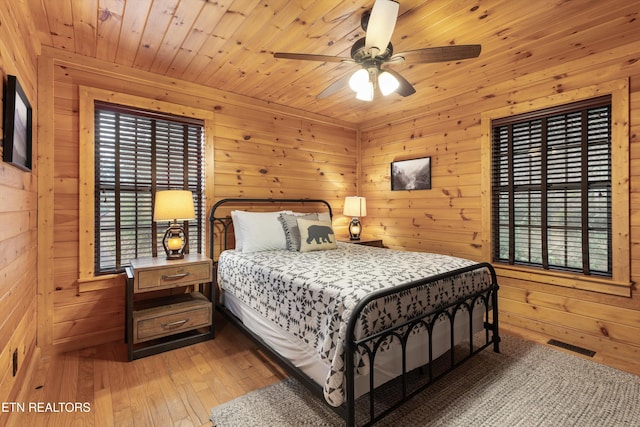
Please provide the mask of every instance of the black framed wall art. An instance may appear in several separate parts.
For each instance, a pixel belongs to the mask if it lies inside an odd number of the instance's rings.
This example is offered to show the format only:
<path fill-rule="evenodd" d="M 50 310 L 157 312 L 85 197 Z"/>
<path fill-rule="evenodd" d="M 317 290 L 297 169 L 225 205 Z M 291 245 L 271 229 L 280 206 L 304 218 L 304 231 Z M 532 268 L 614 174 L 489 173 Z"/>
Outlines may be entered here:
<path fill-rule="evenodd" d="M 30 171 L 32 168 L 32 107 L 23 89 L 20 85 L 16 77 L 12 75 L 8 75 L 4 93 L 4 101 L 3 144 L 3 160 L 24 170 Z"/>
<path fill-rule="evenodd" d="M 412 190 L 431 189 L 431 157 L 425 157 L 423 158 L 411 159 L 407 160 L 395 161 L 391 163 L 391 191 L 402 190 Z"/>

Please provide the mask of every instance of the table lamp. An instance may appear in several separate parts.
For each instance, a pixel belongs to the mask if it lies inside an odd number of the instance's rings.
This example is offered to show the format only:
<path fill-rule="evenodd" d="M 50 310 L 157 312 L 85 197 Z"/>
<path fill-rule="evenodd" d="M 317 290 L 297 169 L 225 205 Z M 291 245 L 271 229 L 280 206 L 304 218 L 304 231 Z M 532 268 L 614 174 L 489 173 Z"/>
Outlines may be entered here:
<path fill-rule="evenodd" d="M 362 226 L 358 217 L 362 217 L 366 216 L 366 199 L 363 197 L 353 196 L 344 197 L 345 199 L 343 214 L 346 216 L 351 216 L 352 218 L 349 224 L 349 230 L 350 240 L 360 240 L 360 235 L 362 230 Z"/>
<path fill-rule="evenodd" d="M 157 222 L 162 221 L 173 221 L 164 234 L 163 241 L 163 246 L 169 260 L 181 259 L 184 258 L 184 250 L 188 243 L 188 238 L 182 226 L 178 224 L 178 221 L 185 221 L 195 219 L 195 213 L 192 192 L 185 190 L 163 190 L 156 193 L 153 219 Z"/>

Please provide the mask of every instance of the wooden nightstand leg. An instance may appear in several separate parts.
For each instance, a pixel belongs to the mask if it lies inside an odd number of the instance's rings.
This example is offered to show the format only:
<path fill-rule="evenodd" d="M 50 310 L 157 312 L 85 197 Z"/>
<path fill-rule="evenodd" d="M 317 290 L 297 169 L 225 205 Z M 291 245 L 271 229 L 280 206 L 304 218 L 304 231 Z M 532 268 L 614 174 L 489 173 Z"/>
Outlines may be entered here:
<path fill-rule="evenodd" d="M 133 359 L 133 292 L 134 280 L 133 273 L 130 267 L 125 268 L 127 279 L 126 277 L 125 294 L 126 307 L 125 320 L 125 341 L 127 344 L 128 360 L 132 361 Z"/>

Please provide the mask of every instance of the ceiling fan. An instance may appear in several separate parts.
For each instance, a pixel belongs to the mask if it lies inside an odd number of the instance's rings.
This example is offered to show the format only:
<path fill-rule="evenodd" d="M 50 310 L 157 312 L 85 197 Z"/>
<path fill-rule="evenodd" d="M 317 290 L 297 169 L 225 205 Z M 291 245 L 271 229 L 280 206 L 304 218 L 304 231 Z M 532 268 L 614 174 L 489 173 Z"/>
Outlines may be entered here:
<path fill-rule="evenodd" d="M 328 62 L 358 63 L 362 68 L 352 74 L 347 74 L 335 81 L 317 95 L 318 99 L 327 97 L 348 85 L 356 92 L 356 98 L 367 101 L 372 101 L 377 87 L 384 96 L 395 92 L 405 97 L 415 93 L 415 89 L 410 82 L 388 67 L 382 68 L 382 64 L 396 64 L 408 61 L 415 63 L 424 63 L 445 62 L 478 57 L 481 50 L 481 45 L 456 45 L 426 48 L 394 54 L 390 40 L 396 24 L 399 8 L 399 2 L 392 0 L 376 0 L 371 11 L 364 12 L 360 23 L 365 33 L 365 37 L 356 41 L 351 49 L 351 58 L 326 55 L 276 52 L 274 58 Z"/>

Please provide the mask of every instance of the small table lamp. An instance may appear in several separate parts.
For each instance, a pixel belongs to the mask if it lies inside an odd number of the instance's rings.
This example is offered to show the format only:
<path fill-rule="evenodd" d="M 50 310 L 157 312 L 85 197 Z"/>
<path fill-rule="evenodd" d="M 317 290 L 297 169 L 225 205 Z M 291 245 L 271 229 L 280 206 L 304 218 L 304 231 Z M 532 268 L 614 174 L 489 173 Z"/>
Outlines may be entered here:
<path fill-rule="evenodd" d="M 346 216 L 351 216 L 352 220 L 349 224 L 349 228 L 350 240 L 360 240 L 360 236 L 362 229 L 362 227 L 358 217 L 362 217 L 366 216 L 366 199 L 363 197 L 353 196 L 345 197 L 344 209 L 343 214 Z"/>
<path fill-rule="evenodd" d="M 153 220 L 157 222 L 162 221 L 174 221 L 166 230 L 163 239 L 163 246 L 167 255 L 167 259 L 180 259 L 184 258 L 184 249 L 188 244 L 188 239 L 182 226 L 177 223 L 177 221 L 193 220 L 195 217 L 195 213 L 192 192 L 185 190 L 165 190 L 156 192 Z"/>

